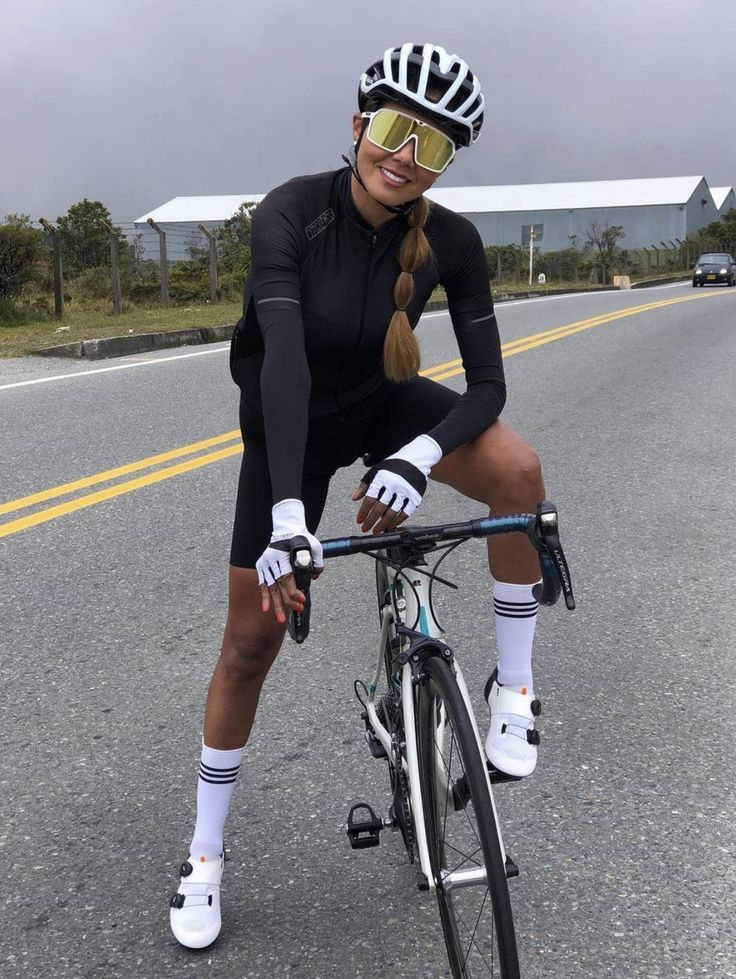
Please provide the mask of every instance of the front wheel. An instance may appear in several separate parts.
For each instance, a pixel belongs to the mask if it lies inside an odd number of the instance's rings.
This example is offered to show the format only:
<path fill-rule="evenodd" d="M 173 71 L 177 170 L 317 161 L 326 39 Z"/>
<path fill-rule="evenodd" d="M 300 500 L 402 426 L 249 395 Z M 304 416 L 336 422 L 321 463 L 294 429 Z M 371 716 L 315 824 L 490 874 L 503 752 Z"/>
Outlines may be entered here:
<path fill-rule="evenodd" d="M 416 721 L 419 759 L 419 776 L 430 859 L 445 942 L 453 979 L 477 979 L 490 976 L 502 979 L 519 979 L 517 948 L 505 866 L 482 757 L 468 711 L 450 666 L 439 657 L 429 656 L 421 665 L 426 678 L 418 688 Z"/>

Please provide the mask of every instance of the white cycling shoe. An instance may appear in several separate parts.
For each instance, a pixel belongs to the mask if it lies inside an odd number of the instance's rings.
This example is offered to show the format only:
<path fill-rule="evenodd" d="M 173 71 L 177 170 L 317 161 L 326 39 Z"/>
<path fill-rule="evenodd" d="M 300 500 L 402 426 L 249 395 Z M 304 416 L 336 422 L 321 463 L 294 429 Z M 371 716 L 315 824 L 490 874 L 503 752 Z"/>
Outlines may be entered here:
<path fill-rule="evenodd" d="M 220 887 L 224 866 L 224 854 L 209 859 L 189 857 L 180 867 L 181 880 L 177 893 L 170 899 L 170 920 L 172 932 L 179 943 L 188 948 L 197 949 L 205 948 L 214 942 L 221 930 Z"/>
<path fill-rule="evenodd" d="M 499 685 L 496 670 L 486 683 L 485 696 L 490 708 L 490 725 L 485 745 L 487 758 L 496 769 L 510 776 L 518 778 L 529 776 L 537 765 L 537 748 L 541 737 L 534 727 L 535 718 L 541 713 L 541 702 L 533 695 L 516 691 L 509 687 Z"/>

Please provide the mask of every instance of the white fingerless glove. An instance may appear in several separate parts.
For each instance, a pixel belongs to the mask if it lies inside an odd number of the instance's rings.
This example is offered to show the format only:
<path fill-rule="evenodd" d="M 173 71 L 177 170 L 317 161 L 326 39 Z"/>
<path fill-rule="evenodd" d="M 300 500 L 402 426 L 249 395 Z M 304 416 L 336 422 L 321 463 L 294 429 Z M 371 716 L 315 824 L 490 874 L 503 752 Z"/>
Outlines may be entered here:
<path fill-rule="evenodd" d="M 256 563 L 259 584 L 272 585 L 277 579 L 292 573 L 290 557 L 291 540 L 296 537 L 302 537 L 306 539 L 311 550 L 313 563 L 316 568 L 323 568 L 322 545 L 306 528 L 303 502 L 295 499 L 286 499 L 273 506 L 272 513 L 273 531 L 269 545 Z"/>
<path fill-rule="evenodd" d="M 367 471 L 361 481 L 369 485 L 365 495 L 386 504 L 397 513 L 403 511 L 409 517 L 421 503 L 426 489 L 427 479 L 433 466 L 442 459 L 442 450 L 433 438 L 427 435 L 420 435 L 395 453 Z"/>

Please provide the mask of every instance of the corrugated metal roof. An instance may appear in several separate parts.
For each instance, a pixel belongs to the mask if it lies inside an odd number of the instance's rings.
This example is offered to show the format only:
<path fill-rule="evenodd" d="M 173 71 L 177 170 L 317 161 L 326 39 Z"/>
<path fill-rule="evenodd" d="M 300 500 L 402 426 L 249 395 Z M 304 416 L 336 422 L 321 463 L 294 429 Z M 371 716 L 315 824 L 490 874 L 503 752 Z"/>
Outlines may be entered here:
<path fill-rule="evenodd" d="M 735 193 L 733 187 L 715 187 L 710 188 L 712 197 L 717 208 L 720 210 L 729 194 L 734 195 Z"/>
<path fill-rule="evenodd" d="M 460 213 L 536 211 L 677 204 L 686 204 L 703 180 L 703 176 L 688 176 L 598 181 L 464 187 L 435 187 L 425 195 L 440 204 Z M 158 223 L 202 223 L 228 220 L 242 203 L 248 201 L 260 202 L 265 194 L 177 197 L 137 219 L 136 224 L 145 223 L 149 217 Z"/>
<path fill-rule="evenodd" d="M 678 204 L 686 204 L 704 178 L 700 176 L 675 177 L 494 186 L 434 188 L 425 195 L 440 204 L 460 213 L 531 211 Z"/>
<path fill-rule="evenodd" d="M 265 194 L 247 194 L 245 195 L 226 195 L 177 197 L 138 218 L 134 223 L 146 223 L 150 217 L 157 223 L 204 223 L 216 221 L 225 221 L 234 215 L 242 203 L 254 201 L 259 202 L 264 198 Z"/>

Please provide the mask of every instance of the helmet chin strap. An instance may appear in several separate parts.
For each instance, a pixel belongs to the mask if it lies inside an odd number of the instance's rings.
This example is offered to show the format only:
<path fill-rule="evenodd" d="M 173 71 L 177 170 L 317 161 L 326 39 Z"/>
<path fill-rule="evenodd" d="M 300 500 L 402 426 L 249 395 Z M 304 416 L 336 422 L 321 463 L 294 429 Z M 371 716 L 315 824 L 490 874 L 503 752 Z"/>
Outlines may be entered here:
<path fill-rule="evenodd" d="M 343 154 L 342 158 L 349 167 L 358 182 L 369 197 L 386 210 L 392 213 L 402 215 L 408 215 L 414 208 L 417 204 L 420 198 L 408 202 L 402 205 L 395 206 L 386 204 L 376 199 L 367 189 L 358 171 L 357 164 L 357 156 L 360 144 L 364 135 L 366 124 L 364 119 L 362 126 L 360 135 L 354 146 L 353 152 L 354 160 L 352 160 Z"/>

